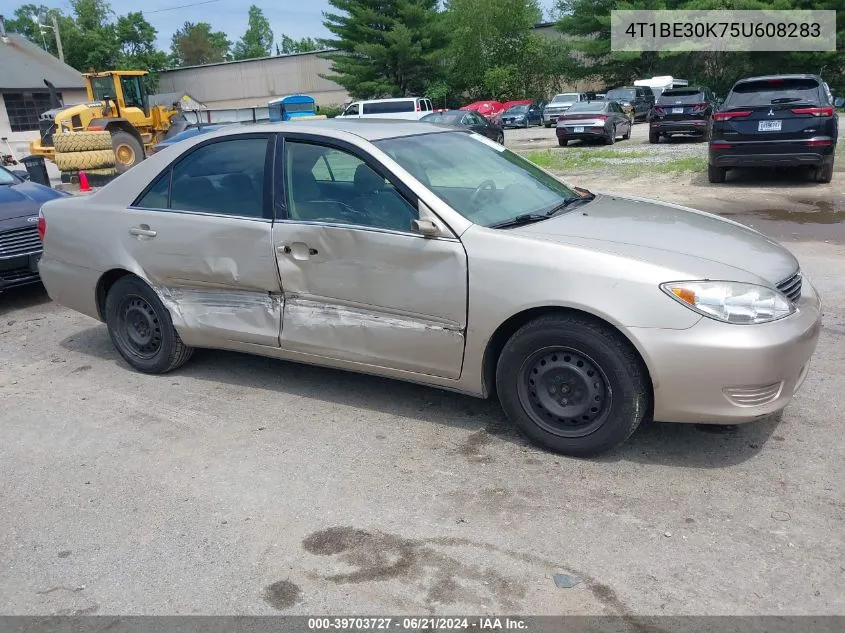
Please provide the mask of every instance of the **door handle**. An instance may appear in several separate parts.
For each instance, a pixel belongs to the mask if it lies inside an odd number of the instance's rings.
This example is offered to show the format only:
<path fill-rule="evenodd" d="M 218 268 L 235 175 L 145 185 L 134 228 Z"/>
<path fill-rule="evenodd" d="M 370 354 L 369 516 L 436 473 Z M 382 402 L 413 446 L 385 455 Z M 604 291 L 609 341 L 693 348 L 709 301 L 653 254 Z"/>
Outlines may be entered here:
<path fill-rule="evenodd" d="M 156 236 L 157 234 L 156 230 L 152 230 L 146 225 L 142 225 L 139 227 L 133 227 L 129 229 L 129 234 L 134 236 L 141 237 L 147 237 L 151 238 Z"/>

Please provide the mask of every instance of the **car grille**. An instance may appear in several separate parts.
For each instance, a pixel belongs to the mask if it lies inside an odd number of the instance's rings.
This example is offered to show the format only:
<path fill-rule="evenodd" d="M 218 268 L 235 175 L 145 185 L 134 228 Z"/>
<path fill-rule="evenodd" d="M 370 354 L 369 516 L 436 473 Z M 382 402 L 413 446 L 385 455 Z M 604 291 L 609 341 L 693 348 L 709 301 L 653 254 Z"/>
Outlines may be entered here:
<path fill-rule="evenodd" d="M 34 224 L 30 227 L 26 227 L 12 230 L 0 233 L 0 259 L 4 259 L 17 256 L 36 253 L 42 251 L 42 246 L 38 235 L 37 228 Z"/>
<path fill-rule="evenodd" d="M 801 298 L 802 282 L 802 276 L 800 270 L 791 276 L 777 284 L 777 288 L 790 299 L 791 302 L 795 303 Z"/>
<path fill-rule="evenodd" d="M 765 405 L 775 400 L 780 394 L 783 385 L 782 381 L 772 384 L 760 386 L 748 387 L 727 387 L 722 390 L 725 395 L 732 403 L 738 406 L 748 407 Z"/>

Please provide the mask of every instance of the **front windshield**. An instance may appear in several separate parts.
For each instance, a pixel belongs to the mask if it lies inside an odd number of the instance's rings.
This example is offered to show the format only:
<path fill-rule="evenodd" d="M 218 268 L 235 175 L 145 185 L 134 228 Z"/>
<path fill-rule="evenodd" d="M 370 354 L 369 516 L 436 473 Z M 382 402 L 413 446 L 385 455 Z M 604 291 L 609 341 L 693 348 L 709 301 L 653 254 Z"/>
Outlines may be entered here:
<path fill-rule="evenodd" d="M 106 97 L 113 99 L 115 95 L 114 85 L 111 76 L 107 76 L 103 77 L 91 77 L 91 83 L 94 100 L 99 101 L 103 100 Z"/>
<path fill-rule="evenodd" d="M 578 94 L 574 93 L 568 93 L 566 94 L 560 94 L 555 96 L 552 100 L 553 103 L 570 102 L 578 100 Z"/>
<path fill-rule="evenodd" d="M 510 107 L 507 111 L 508 114 L 522 114 L 528 112 L 528 105 L 518 105 Z"/>
<path fill-rule="evenodd" d="M 634 100 L 636 92 L 632 89 L 615 89 L 617 90 L 612 90 L 605 94 L 608 100 Z"/>
<path fill-rule="evenodd" d="M 12 174 L 8 171 L 0 167 L 0 185 L 13 185 L 18 183 L 18 179 Z"/>
<path fill-rule="evenodd" d="M 528 161 L 499 145 L 480 136 L 461 132 L 445 132 L 384 139 L 375 144 L 455 210 L 474 223 L 489 226 L 526 214 L 545 213 L 578 194 Z"/>

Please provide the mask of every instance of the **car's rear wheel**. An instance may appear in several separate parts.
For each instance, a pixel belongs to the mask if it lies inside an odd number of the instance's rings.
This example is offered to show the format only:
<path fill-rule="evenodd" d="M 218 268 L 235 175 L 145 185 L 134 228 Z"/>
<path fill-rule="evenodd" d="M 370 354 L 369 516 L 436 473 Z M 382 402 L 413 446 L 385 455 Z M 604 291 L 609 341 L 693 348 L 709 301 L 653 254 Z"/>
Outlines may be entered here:
<path fill-rule="evenodd" d="M 715 166 L 711 164 L 708 164 L 708 179 L 710 183 L 721 183 L 725 182 L 726 176 L 726 169 L 722 167 Z"/>
<path fill-rule="evenodd" d="M 660 141 L 660 137 L 659 133 L 653 130 L 649 130 L 649 142 L 652 144 L 658 144 Z"/>
<path fill-rule="evenodd" d="M 631 126 L 629 125 L 628 129 L 627 127 L 627 132 L 622 136 L 623 140 L 629 140 L 631 136 Z"/>
<path fill-rule="evenodd" d="M 502 133 L 500 133 L 496 139 L 496 142 L 500 144 L 500 145 L 504 145 L 505 143 L 504 138 L 504 134 Z"/>
<path fill-rule="evenodd" d="M 616 135 L 616 128 L 614 125 L 609 132 L 607 137 L 605 139 L 605 144 L 608 145 L 612 145 L 615 143 Z"/>
<path fill-rule="evenodd" d="M 568 142 L 568 139 L 560 138 L 558 138 L 558 140 L 559 146 L 563 147 L 567 146 Z"/>
<path fill-rule="evenodd" d="M 814 178 L 815 182 L 822 183 L 830 183 L 832 179 L 833 171 L 833 162 L 821 165 L 820 165 L 815 168 L 814 174 Z"/>
<path fill-rule="evenodd" d="M 110 337 L 119 354 L 134 368 L 145 373 L 164 373 L 177 368 L 186 362 L 192 354 L 194 349 L 184 344 L 173 326 L 170 314 L 153 290 L 140 278 L 130 275 L 121 278 L 110 288 L 106 298 L 104 311 Z"/>
<path fill-rule="evenodd" d="M 532 441 L 553 451 L 573 455 L 590 455 L 606 451 L 626 440 L 642 421 L 649 407 L 650 387 L 645 368 L 630 344 L 609 326 L 575 315 L 544 316 L 531 321 L 516 332 L 506 344 L 498 360 L 496 378 L 497 392 L 504 411 L 517 428 Z"/>

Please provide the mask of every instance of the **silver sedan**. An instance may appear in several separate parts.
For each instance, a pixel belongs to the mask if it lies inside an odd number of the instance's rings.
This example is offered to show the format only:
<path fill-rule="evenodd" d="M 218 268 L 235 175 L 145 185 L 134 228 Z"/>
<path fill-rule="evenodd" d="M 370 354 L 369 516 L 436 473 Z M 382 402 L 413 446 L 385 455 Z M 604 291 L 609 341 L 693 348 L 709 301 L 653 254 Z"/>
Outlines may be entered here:
<path fill-rule="evenodd" d="M 496 394 L 509 418 L 529 439 L 558 452 L 582 455 L 604 451 L 627 439 L 644 419 L 732 424 L 754 420 L 784 409 L 804 379 L 820 330 L 820 301 L 792 254 L 757 231 L 706 213 L 647 200 L 591 193 L 565 184 L 500 145 L 478 135 L 418 122 L 329 120 L 221 130 L 189 139 L 155 154 L 92 195 L 47 202 L 40 211 L 39 231 L 45 238 L 39 273 L 52 299 L 106 324 L 114 347 L 130 366 L 149 374 L 175 370 L 199 347 L 221 348 L 407 380 L 482 397 Z"/>

